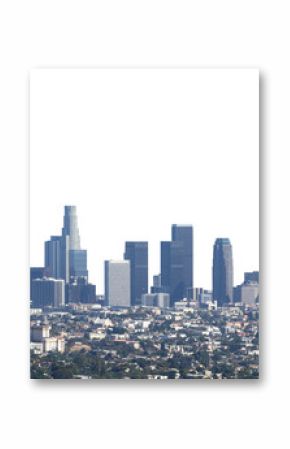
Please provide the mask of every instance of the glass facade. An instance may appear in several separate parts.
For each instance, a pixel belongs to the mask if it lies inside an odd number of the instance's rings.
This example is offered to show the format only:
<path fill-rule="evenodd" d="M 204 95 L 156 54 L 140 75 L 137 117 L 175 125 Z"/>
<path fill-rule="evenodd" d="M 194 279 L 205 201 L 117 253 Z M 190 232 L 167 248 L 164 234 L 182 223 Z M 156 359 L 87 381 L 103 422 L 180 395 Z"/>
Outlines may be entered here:
<path fill-rule="evenodd" d="M 189 225 L 172 225 L 172 241 L 166 242 L 161 242 L 161 283 L 164 291 L 168 290 L 170 292 L 171 304 L 172 306 L 175 301 L 188 297 L 193 287 L 193 227 Z"/>
<path fill-rule="evenodd" d="M 125 242 L 125 250 L 124 259 L 130 261 L 130 275 L 131 301 L 131 305 L 141 304 L 141 299 L 143 294 L 148 293 L 148 242 Z"/>
<path fill-rule="evenodd" d="M 84 278 L 88 278 L 87 261 L 87 251 L 85 250 L 70 250 L 69 253 L 69 261 L 70 279 Z"/>
<path fill-rule="evenodd" d="M 233 267 L 232 248 L 229 238 L 217 238 L 214 245 L 213 258 L 213 299 L 217 301 L 218 305 L 221 306 L 233 302 Z"/>

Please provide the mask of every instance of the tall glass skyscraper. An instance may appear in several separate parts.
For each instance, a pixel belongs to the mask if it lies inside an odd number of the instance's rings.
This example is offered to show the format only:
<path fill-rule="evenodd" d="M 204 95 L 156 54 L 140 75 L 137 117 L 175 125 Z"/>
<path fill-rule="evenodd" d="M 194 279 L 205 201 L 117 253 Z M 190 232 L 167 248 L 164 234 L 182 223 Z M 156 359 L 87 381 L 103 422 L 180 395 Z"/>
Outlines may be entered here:
<path fill-rule="evenodd" d="M 168 242 L 161 242 L 161 282 L 163 290 L 170 293 L 171 305 L 178 300 L 188 297 L 189 291 L 192 291 L 193 285 L 193 227 L 190 225 L 176 225 L 172 225 L 172 241 Z"/>
<path fill-rule="evenodd" d="M 76 206 L 65 206 L 62 232 L 62 236 L 51 236 L 50 240 L 45 242 L 45 275 L 57 279 L 64 279 L 66 284 L 76 281 L 80 278 L 87 280 L 88 278 L 87 263 L 87 251 L 81 249 L 76 208 Z"/>
<path fill-rule="evenodd" d="M 130 273 L 131 305 L 141 304 L 141 299 L 143 294 L 148 293 L 148 242 L 125 242 L 125 248 L 124 259 L 130 261 Z"/>
<path fill-rule="evenodd" d="M 190 225 L 182 225 L 172 224 L 172 241 L 177 242 L 182 242 L 183 248 L 183 279 L 185 292 L 186 296 L 188 293 L 187 289 L 191 289 L 194 287 L 193 284 L 193 227 Z"/>
<path fill-rule="evenodd" d="M 74 260 L 78 265 L 79 257 L 71 257 L 70 251 L 76 251 L 81 250 L 80 244 L 80 240 L 76 210 L 76 206 L 65 206 L 64 220 L 63 223 L 61 243 L 61 278 L 65 280 L 66 284 L 70 282 L 70 272 L 77 271 L 78 267 L 74 268 Z"/>
<path fill-rule="evenodd" d="M 62 235 L 65 236 L 69 236 L 69 249 L 72 250 L 77 250 L 81 249 L 80 243 L 80 239 L 78 225 L 77 215 L 76 210 L 76 206 L 65 206 L 64 223 L 63 222 Z"/>
<path fill-rule="evenodd" d="M 53 278 L 57 279 L 61 278 L 61 236 L 51 236 L 50 240 L 45 242 L 45 275 Z"/>
<path fill-rule="evenodd" d="M 70 280 L 71 282 L 80 278 L 87 280 L 88 276 L 87 263 L 87 252 L 88 251 L 79 249 L 80 250 L 70 250 L 69 253 L 69 260 Z"/>
<path fill-rule="evenodd" d="M 214 245 L 213 256 L 213 299 L 217 301 L 218 305 L 221 306 L 233 302 L 233 266 L 232 247 L 229 238 L 217 238 Z"/>

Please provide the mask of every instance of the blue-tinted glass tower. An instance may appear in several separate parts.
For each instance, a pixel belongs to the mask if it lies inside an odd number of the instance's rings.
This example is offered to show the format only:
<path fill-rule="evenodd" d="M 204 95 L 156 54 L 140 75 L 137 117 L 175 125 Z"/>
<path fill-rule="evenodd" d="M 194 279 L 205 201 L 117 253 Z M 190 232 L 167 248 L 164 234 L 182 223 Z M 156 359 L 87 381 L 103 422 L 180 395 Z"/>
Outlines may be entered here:
<path fill-rule="evenodd" d="M 193 285 L 193 227 L 190 225 L 177 225 L 175 223 L 172 227 L 172 241 L 168 242 L 161 242 L 161 283 L 164 291 L 169 291 L 172 305 L 178 300 L 189 297 L 189 292 L 192 291 Z"/>
<path fill-rule="evenodd" d="M 61 236 L 51 236 L 50 240 L 45 242 L 45 272 L 46 276 L 51 277 L 57 279 L 61 278 Z"/>
<path fill-rule="evenodd" d="M 131 301 L 131 305 L 141 304 L 141 299 L 143 294 L 148 293 L 148 242 L 125 242 L 125 248 L 124 259 L 130 261 L 130 281 Z"/>
<path fill-rule="evenodd" d="M 74 281 L 74 280 L 79 278 L 83 278 L 87 280 L 88 276 L 87 263 L 87 252 L 88 251 L 79 249 L 77 250 L 70 250 L 69 253 L 69 265 L 70 277 L 70 281 Z"/>
<path fill-rule="evenodd" d="M 233 302 L 233 266 L 232 247 L 229 238 L 217 238 L 214 245 L 213 256 L 213 267 L 212 271 L 213 277 L 213 299 L 216 300 L 219 306 L 222 306 Z"/>

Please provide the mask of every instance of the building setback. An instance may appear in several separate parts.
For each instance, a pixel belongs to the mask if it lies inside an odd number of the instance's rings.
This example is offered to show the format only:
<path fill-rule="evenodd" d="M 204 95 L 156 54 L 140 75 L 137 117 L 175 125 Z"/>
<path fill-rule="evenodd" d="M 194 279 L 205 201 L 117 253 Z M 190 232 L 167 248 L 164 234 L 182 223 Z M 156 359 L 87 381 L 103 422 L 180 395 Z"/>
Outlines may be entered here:
<path fill-rule="evenodd" d="M 124 259 L 130 261 L 130 279 L 131 301 L 131 305 L 141 304 L 142 295 L 148 293 L 148 242 L 125 242 L 125 248 Z"/>
<path fill-rule="evenodd" d="M 66 283 L 69 283 L 70 279 L 70 270 L 71 266 L 70 261 L 70 250 L 80 250 L 81 248 L 76 209 L 76 206 L 70 206 L 66 205 L 65 210 L 63 224 L 61 242 L 61 278 L 65 280 Z"/>
<path fill-rule="evenodd" d="M 61 236 L 51 236 L 50 240 L 45 242 L 45 275 L 48 277 L 52 277 L 56 279 L 62 278 L 61 277 Z"/>
<path fill-rule="evenodd" d="M 213 300 L 217 301 L 218 306 L 222 306 L 233 302 L 233 266 L 232 247 L 229 238 L 217 238 L 214 245 L 213 256 L 213 266 L 212 270 L 213 282 Z"/>
<path fill-rule="evenodd" d="M 126 307 L 130 306 L 131 295 L 130 294 L 130 261 L 124 260 L 117 261 L 113 260 L 105 261 L 105 304 L 109 306 L 122 307 Z"/>
<path fill-rule="evenodd" d="M 184 298 L 189 297 L 189 292 L 192 292 L 193 284 L 193 227 L 190 225 L 176 225 L 172 225 L 172 241 L 165 242 L 161 242 L 161 281 L 163 292 L 170 292 L 171 304 L 172 306 L 177 301 Z"/>

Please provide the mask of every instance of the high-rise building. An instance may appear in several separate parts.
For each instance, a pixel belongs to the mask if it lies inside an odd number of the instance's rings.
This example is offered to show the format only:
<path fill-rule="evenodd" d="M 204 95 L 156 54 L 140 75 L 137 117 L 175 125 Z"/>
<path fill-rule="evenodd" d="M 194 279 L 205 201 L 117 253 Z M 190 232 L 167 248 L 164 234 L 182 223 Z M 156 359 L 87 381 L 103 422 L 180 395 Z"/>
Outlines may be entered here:
<path fill-rule="evenodd" d="M 193 287 L 193 228 L 189 225 L 172 225 L 172 241 L 166 242 L 161 242 L 161 282 L 164 292 L 168 291 L 170 293 L 171 305 L 173 305 L 175 301 L 188 297 Z"/>
<path fill-rule="evenodd" d="M 30 298 L 31 300 L 32 292 L 32 281 L 36 279 L 40 279 L 43 278 L 45 270 L 45 268 L 43 267 L 31 267 L 30 270 Z"/>
<path fill-rule="evenodd" d="M 212 271 L 213 279 L 213 300 L 217 301 L 218 306 L 222 306 L 233 302 L 233 266 L 232 247 L 229 238 L 217 238 L 214 245 L 213 256 L 213 267 Z"/>
<path fill-rule="evenodd" d="M 66 294 L 67 302 L 72 303 L 76 302 L 77 303 L 96 303 L 96 285 L 88 283 L 80 278 L 76 282 L 72 283 L 66 285 Z"/>
<path fill-rule="evenodd" d="M 31 292 L 32 306 L 41 308 L 50 306 L 53 307 L 60 307 L 64 306 L 65 302 L 65 287 L 64 280 L 60 279 L 46 278 L 40 279 L 34 279 L 32 282 L 32 290 Z"/>
<path fill-rule="evenodd" d="M 77 279 L 79 278 L 88 279 L 87 260 L 87 252 L 88 251 L 79 249 L 77 250 L 70 250 L 69 253 L 69 262 L 70 278 L 70 282 L 72 282 Z"/>
<path fill-rule="evenodd" d="M 130 261 L 130 279 L 131 301 L 131 305 L 141 304 L 141 299 L 142 295 L 148 292 L 148 242 L 125 242 L 125 248 L 124 259 Z"/>
<path fill-rule="evenodd" d="M 259 301 L 259 271 L 255 271 L 251 272 L 244 272 L 244 282 L 241 284 L 234 287 L 234 301 L 248 305 L 255 306 Z"/>
<path fill-rule="evenodd" d="M 114 260 L 105 261 L 105 304 L 109 306 L 122 307 L 126 307 L 130 306 L 130 261 L 126 260 L 122 260 L 118 261 Z"/>
<path fill-rule="evenodd" d="M 184 292 L 187 296 L 187 289 L 193 288 L 193 243 L 193 227 L 190 225 L 182 225 L 172 224 L 172 241 L 182 242 L 183 246 L 183 272 Z"/>
<path fill-rule="evenodd" d="M 70 279 L 70 250 L 80 250 L 80 240 L 76 210 L 76 206 L 65 206 L 64 220 L 63 225 L 62 231 L 61 246 L 61 278 L 65 280 L 66 283 L 69 283 Z"/>
<path fill-rule="evenodd" d="M 77 250 L 81 249 L 80 243 L 80 239 L 78 225 L 77 215 L 76 210 L 76 206 L 65 206 L 64 223 L 63 221 L 62 235 L 66 235 L 69 236 L 69 249 L 72 250 Z"/>
<path fill-rule="evenodd" d="M 45 242 L 45 276 L 50 277 L 57 279 L 61 278 L 61 236 L 51 236 L 50 240 Z"/>

